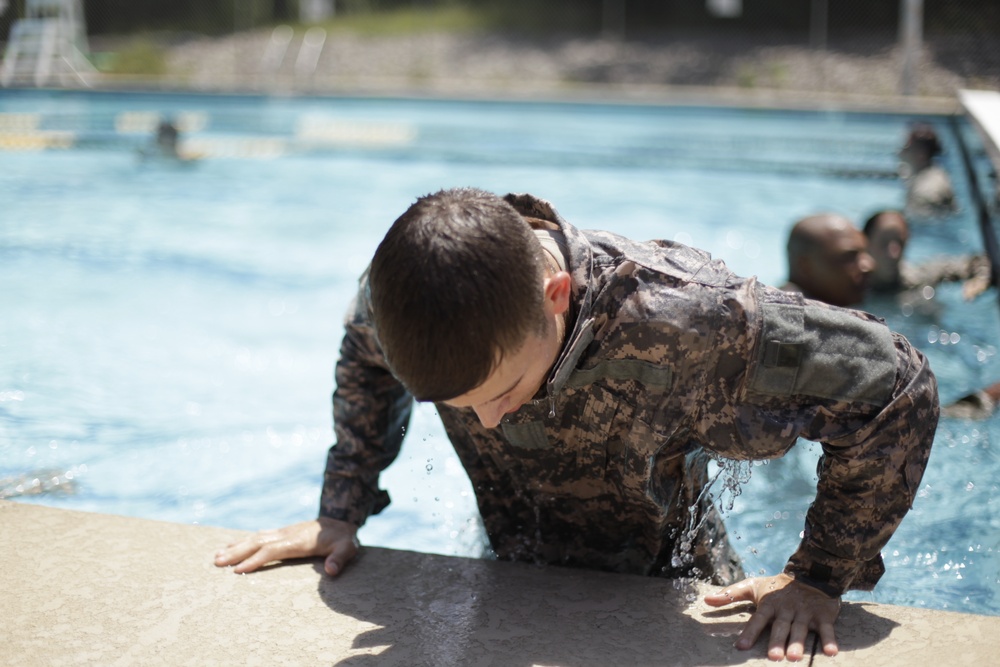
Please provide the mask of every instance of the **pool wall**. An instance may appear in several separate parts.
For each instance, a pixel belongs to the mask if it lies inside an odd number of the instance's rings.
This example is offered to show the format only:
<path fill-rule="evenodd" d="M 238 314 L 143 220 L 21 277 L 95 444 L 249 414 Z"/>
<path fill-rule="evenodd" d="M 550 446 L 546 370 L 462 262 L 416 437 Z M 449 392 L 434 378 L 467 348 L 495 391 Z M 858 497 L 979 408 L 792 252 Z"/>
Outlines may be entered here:
<path fill-rule="evenodd" d="M 240 576 L 211 564 L 214 550 L 246 533 L 234 530 L 194 526 L 0 501 L 0 587 L 5 593 L 0 616 L 0 653 L 24 665 L 308 665 L 524 665 L 566 666 L 649 665 L 770 665 L 763 642 L 747 653 L 731 647 L 749 613 L 746 606 L 714 611 L 700 602 L 701 591 L 679 589 L 668 580 L 442 556 L 370 547 L 336 581 L 322 574 L 320 560 L 308 559 Z M 992 665 L 1000 618 L 868 603 L 846 602 L 837 627 L 841 653 L 833 660 L 820 654 L 803 664 L 850 666 Z"/>

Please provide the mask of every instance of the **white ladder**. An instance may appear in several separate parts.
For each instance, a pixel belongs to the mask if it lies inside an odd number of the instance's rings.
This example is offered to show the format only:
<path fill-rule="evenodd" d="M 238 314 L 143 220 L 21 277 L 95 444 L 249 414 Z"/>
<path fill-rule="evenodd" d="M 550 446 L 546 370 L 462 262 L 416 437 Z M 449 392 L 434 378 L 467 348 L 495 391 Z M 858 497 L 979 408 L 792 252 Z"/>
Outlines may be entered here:
<path fill-rule="evenodd" d="M 0 85 L 6 87 L 14 84 L 44 86 L 55 76 L 61 84 L 65 84 L 74 79 L 88 86 L 87 75 L 97 72 L 83 53 L 86 48 L 86 34 L 83 22 L 81 0 L 26 0 L 26 17 L 15 21 L 12 26 L 0 74 Z"/>

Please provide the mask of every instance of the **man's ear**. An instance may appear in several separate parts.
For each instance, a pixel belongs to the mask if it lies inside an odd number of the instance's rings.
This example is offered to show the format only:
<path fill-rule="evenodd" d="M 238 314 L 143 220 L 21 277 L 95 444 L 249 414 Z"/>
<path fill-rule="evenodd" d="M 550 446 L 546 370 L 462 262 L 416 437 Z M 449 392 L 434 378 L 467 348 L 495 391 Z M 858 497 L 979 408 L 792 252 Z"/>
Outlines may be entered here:
<path fill-rule="evenodd" d="M 559 271 L 546 277 L 544 287 L 546 308 L 556 315 L 561 315 L 569 310 L 572 281 L 569 273 L 565 271 Z"/>

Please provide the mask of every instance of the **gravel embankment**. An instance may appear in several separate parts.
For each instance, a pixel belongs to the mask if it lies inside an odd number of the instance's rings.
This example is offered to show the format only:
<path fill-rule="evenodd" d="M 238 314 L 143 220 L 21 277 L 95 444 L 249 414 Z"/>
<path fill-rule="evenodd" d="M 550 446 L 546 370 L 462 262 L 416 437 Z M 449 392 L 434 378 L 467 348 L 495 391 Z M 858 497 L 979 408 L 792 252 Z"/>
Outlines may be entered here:
<path fill-rule="evenodd" d="M 692 36 L 623 41 L 596 38 L 560 37 L 537 39 L 491 34 L 426 33 L 391 37 L 369 37 L 333 32 L 328 35 L 314 67 L 301 57 L 304 33 L 295 34 L 279 61 L 269 49 L 271 31 L 256 31 L 215 39 L 193 39 L 169 47 L 170 74 L 164 83 L 201 90 L 281 90 L 307 92 L 396 92 L 486 94 L 570 94 L 582 90 L 613 89 L 628 93 L 698 90 L 730 91 L 734 94 L 894 98 L 901 92 L 902 58 L 894 42 L 860 37 L 849 43 L 838 43 L 820 51 L 788 39 L 755 40 Z M 962 87 L 1000 88 L 1000 55 L 975 51 L 971 46 L 954 41 L 927 43 L 919 64 L 916 97 L 951 99 Z"/>

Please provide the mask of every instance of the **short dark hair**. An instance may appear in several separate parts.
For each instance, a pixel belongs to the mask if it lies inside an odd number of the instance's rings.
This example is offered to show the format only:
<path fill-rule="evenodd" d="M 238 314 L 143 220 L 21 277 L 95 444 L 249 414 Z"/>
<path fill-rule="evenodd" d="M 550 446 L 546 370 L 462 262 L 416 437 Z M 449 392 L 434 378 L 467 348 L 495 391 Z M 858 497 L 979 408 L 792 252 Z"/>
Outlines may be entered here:
<path fill-rule="evenodd" d="M 882 216 L 889 214 L 897 214 L 905 220 L 905 215 L 901 210 L 895 209 L 881 209 L 871 214 L 865 221 L 863 225 L 862 230 L 866 237 L 871 238 Z"/>
<path fill-rule="evenodd" d="M 472 188 L 448 189 L 419 198 L 391 227 L 376 251 L 370 267 L 369 284 L 375 333 L 391 370 L 418 401 L 447 401 L 475 389 L 488 378 L 505 353 L 517 351 L 529 333 L 543 334 L 546 329 L 542 284 L 544 265 L 541 245 L 527 222 L 507 201 L 489 192 Z"/>
<path fill-rule="evenodd" d="M 936 132 L 931 124 L 922 122 L 918 122 L 911 125 L 910 132 L 907 139 L 906 146 L 918 146 L 927 152 L 928 156 L 935 157 L 943 152 L 943 148 Z"/>

